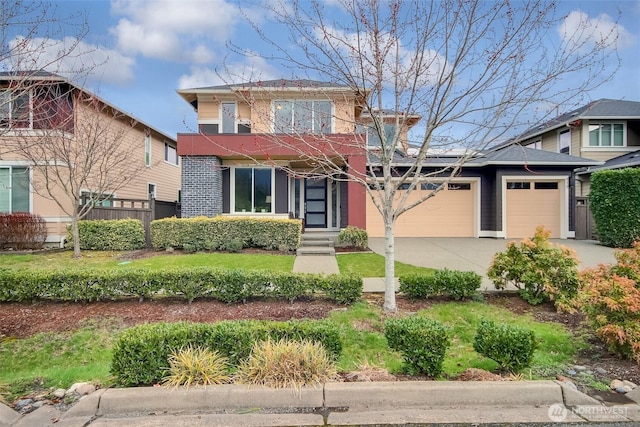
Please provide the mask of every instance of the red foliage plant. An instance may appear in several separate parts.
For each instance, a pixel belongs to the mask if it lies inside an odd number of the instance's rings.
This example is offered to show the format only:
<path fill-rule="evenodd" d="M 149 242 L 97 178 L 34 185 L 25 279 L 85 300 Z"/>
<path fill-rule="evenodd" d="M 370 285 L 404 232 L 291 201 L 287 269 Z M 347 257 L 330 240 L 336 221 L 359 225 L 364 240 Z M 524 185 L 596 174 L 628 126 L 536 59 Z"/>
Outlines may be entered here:
<path fill-rule="evenodd" d="M 42 248 L 47 237 L 47 228 L 45 220 L 41 216 L 23 212 L 18 213 L 4 214 L 0 214 L 0 250 L 9 248 L 17 250 L 32 249 L 38 249 Z"/>

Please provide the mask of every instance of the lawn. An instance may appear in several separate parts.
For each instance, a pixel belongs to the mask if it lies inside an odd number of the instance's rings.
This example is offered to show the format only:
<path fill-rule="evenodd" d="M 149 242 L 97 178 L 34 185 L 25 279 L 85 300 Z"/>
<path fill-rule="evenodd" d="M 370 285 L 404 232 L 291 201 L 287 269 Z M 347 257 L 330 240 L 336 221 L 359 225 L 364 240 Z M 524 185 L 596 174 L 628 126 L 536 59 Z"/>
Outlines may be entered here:
<path fill-rule="evenodd" d="M 374 253 L 338 253 L 336 256 L 339 268 L 341 273 L 346 273 L 350 272 L 355 273 L 363 277 L 385 277 L 385 260 L 384 256 Z M 429 268 L 419 267 L 395 261 L 395 277 L 410 274 L 431 274 L 436 270 Z"/>

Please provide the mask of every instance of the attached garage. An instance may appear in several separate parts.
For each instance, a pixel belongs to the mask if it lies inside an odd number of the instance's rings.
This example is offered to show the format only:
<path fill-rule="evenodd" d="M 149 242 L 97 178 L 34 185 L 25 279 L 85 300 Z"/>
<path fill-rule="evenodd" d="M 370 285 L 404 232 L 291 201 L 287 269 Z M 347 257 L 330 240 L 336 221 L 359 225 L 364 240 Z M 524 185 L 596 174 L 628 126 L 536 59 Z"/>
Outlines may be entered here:
<path fill-rule="evenodd" d="M 532 180 L 511 178 L 506 180 L 503 187 L 504 207 L 504 216 L 503 227 L 507 238 L 515 238 L 532 237 L 537 226 L 541 225 L 550 230 L 552 238 L 566 238 L 566 198 L 564 190 L 566 182 L 564 179 L 552 180 L 547 179 L 541 180 Z"/>
<path fill-rule="evenodd" d="M 451 181 L 433 197 L 401 215 L 395 223 L 395 237 L 478 237 L 478 225 L 479 185 L 477 180 Z M 384 237 L 384 228 L 382 218 L 372 201 L 368 197 L 367 204 L 367 230 L 370 237 Z M 409 203 L 417 200 L 433 189 L 434 183 L 423 183 L 420 189 L 414 190 L 409 197 Z M 402 197 L 399 193 L 398 198 Z"/>

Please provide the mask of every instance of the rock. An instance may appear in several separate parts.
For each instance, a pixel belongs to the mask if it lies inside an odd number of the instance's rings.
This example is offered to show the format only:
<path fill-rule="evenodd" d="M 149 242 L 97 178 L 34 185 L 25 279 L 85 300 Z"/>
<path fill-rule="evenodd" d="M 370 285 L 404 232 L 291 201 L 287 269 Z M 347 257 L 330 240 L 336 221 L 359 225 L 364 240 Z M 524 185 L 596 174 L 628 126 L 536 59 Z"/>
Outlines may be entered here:
<path fill-rule="evenodd" d="M 27 398 L 29 399 L 22 399 L 16 402 L 15 407 L 15 409 L 19 411 L 26 407 L 26 406 L 31 404 L 33 403 L 33 399 Z"/>
<path fill-rule="evenodd" d="M 598 368 L 595 368 L 595 371 L 600 374 L 602 375 L 607 374 L 607 373 L 606 369 L 600 367 L 596 367 Z"/>
<path fill-rule="evenodd" d="M 88 395 L 96 391 L 96 387 L 93 384 L 87 383 L 76 388 L 75 393 L 81 396 Z"/>
<path fill-rule="evenodd" d="M 593 375 L 594 373 L 594 371 L 590 370 L 588 370 L 584 372 L 586 375 Z"/>
<path fill-rule="evenodd" d="M 53 396 L 60 399 L 65 397 L 66 391 L 65 389 L 58 389 L 54 391 Z"/>
<path fill-rule="evenodd" d="M 89 389 L 84 386 L 89 386 L 93 388 L 91 392 L 95 391 L 95 388 L 91 383 L 87 382 L 82 382 L 80 383 L 76 383 L 71 386 L 67 391 L 66 394 L 67 396 L 75 394 L 81 395 L 86 394 L 90 394 L 88 393 L 82 393 L 78 390 L 84 391 Z"/>
<path fill-rule="evenodd" d="M 567 375 L 573 376 L 577 374 L 576 370 L 570 369 L 566 371 Z"/>
<path fill-rule="evenodd" d="M 615 388 L 615 390 L 616 393 L 625 394 L 627 393 L 627 390 L 623 387 L 619 387 Z"/>
<path fill-rule="evenodd" d="M 586 371 L 588 369 L 584 366 L 580 365 L 575 365 L 572 369 L 578 372 Z"/>
<path fill-rule="evenodd" d="M 624 393 L 628 393 L 632 391 L 633 390 L 632 388 L 627 386 L 623 386 L 622 389 L 626 392 Z"/>
<path fill-rule="evenodd" d="M 32 406 L 35 410 L 36 409 L 41 407 L 44 406 L 45 402 L 43 401 L 37 401 L 32 404 Z"/>
<path fill-rule="evenodd" d="M 610 388 L 614 390 L 620 388 L 621 388 L 625 385 L 624 384 L 621 380 L 615 379 L 610 383 Z"/>
<path fill-rule="evenodd" d="M 623 380 L 623 387 L 628 387 L 632 390 L 638 387 L 635 383 L 632 382 L 627 380 Z"/>

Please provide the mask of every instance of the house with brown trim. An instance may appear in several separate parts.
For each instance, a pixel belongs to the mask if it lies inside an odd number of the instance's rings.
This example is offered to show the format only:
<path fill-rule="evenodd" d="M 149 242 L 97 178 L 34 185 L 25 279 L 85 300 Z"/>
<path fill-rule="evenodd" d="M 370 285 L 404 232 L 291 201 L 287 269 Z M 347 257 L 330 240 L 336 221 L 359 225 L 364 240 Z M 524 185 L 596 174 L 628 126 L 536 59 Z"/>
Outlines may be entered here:
<path fill-rule="evenodd" d="M 182 217 L 226 215 L 236 216 L 304 218 L 307 230 L 337 231 L 349 225 L 366 229 L 371 237 L 383 237 L 382 220 L 362 184 L 335 176 L 313 176 L 314 157 L 318 155 L 371 182 L 377 178 L 376 142 L 366 130 L 368 112 L 362 109 L 362 97 L 368 95 L 344 85 L 304 80 L 275 80 L 269 81 L 178 90 L 178 94 L 195 109 L 198 121 L 198 132 L 177 134 L 178 153 L 183 159 L 182 182 Z M 571 238 L 575 236 L 573 205 L 576 185 L 573 169 L 597 165 L 601 162 L 557 152 L 544 151 L 518 145 L 508 145 L 496 149 L 475 152 L 451 181 L 444 181 L 460 155 L 454 151 L 430 155 L 421 171 L 441 173 L 421 182 L 413 197 L 439 186 L 444 186 L 435 196 L 398 218 L 395 230 L 396 237 L 487 237 L 506 238 L 531 236 L 539 224 L 552 230 L 552 237 Z M 393 167 L 400 171 L 414 163 L 410 150 L 398 150 Z M 385 122 L 385 131 L 405 134 L 409 129 L 394 129 L 391 121 Z M 409 128 L 420 121 L 418 116 L 404 121 Z"/>
<path fill-rule="evenodd" d="M 74 149 L 82 149 L 90 138 L 101 138 L 85 134 L 83 122 L 95 118 L 90 115 L 98 111 L 97 122 L 110 120 L 109 133 L 123 129 L 123 145 L 135 160 L 137 175 L 125 185 L 112 192 L 108 187 L 100 198 L 102 206 L 108 206 L 110 199 L 148 199 L 152 197 L 160 201 L 177 202 L 180 196 L 181 164 L 175 139 L 122 110 L 103 99 L 63 77 L 47 72 L 40 71 L 27 73 L 0 72 L 0 213 L 28 212 L 42 216 L 48 225 L 48 244 L 58 244 L 64 239 L 70 218 L 56 202 L 34 191 L 34 187 L 43 183 L 42 172 L 12 148 L 18 138 L 38 144 L 42 143 L 44 133 L 54 131 L 63 133 Z M 81 195 L 90 193 L 92 188 L 80 188 Z M 57 159 L 51 163 L 66 161 Z M 63 190 L 57 187 L 54 192 Z"/>

